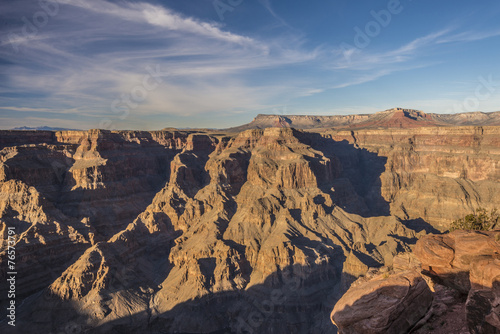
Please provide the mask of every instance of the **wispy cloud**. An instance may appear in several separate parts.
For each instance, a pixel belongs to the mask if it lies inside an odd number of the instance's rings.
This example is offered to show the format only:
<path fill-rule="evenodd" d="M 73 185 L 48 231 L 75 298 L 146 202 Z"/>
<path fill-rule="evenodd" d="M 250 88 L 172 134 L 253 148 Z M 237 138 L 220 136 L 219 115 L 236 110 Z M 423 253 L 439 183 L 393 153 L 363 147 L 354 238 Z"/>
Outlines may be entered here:
<path fill-rule="evenodd" d="M 283 18 L 276 13 L 272 5 L 270 0 L 259 0 L 259 4 L 260 2 L 264 8 L 279 22 L 284 26 L 289 27 L 287 28 L 292 28 Z"/>
<path fill-rule="evenodd" d="M 0 106 L 0 109 L 5 110 L 18 111 L 22 111 L 43 112 L 50 112 L 51 110 L 52 109 L 46 108 L 42 108 L 24 107 L 8 106 L 2 107 L 4 106 Z"/>
<path fill-rule="evenodd" d="M 358 76 L 360 77 L 355 77 L 331 87 L 331 89 L 338 89 L 361 84 L 376 80 L 377 79 L 387 75 L 393 72 L 394 71 L 386 70 L 381 70 L 374 73 Z"/>
<path fill-rule="evenodd" d="M 500 29 L 495 31 L 467 31 L 448 36 L 445 36 L 437 41 L 438 45 L 439 44 L 458 42 L 469 42 L 478 41 L 499 36 L 500 36 Z"/>
<path fill-rule="evenodd" d="M 166 8 L 160 6 L 142 2 L 134 3 L 121 3 L 120 5 L 104 1 L 92 0 L 87 1 L 77 0 L 59 0 L 63 3 L 81 8 L 96 13 L 115 17 L 125 21 L 140 23 L 147 23 L 151 25 L 165 28 L 174 31 L 186 32 L 220 40 L 245 45 L 251 45 L 257 43 L 251 38 L 235 34 L 221 29 L 218 24 L 199 21 L 191 17 L 185 17 Z"/>
<path fill-rule="evenodd" d="M 139 4 L 137 9 L 141 10 L 147 22 L 152 24 L 172 30 L 179 30 L 208 37 L 242 45 L 257 45 L 256 41 L 248 37 L 243 36 L 224 31 L 212 23 L 200 22 L 192 18 L 185 18 L 166 9 L 148 4 Z"/>
<path fill-rule="evenodd" d="M 398 46 L 391 42 L 389 46 L 350 50 L 347 55 L 326 41 L 316 45 L 311 37 L 292 28 L 281 34 L 269 36 L 261 31 L 249 34 L 209 20 L 190 16 L 147 0 L 132 2 L 124 1 L 116 2 L 101 0 L 57 0 L 60 6 L 58 14 L 50 18 L 49 22 L 35 34 L 26 37 L 21 33 L 22 17 L 31 17 L 39 10 L 38 3 L 21 0 L 7 4 L 0 2 L 0 15 L 8 15 L 11 24 L 0 28 L 0 77 L 0 110 L 23 113 L 78 115 L 85 117 L 90 127 L 97 127 L 102 117 L 113 117 L 112 103 L 117 99 L 129 96 L 143 84 L 149 68 L 161 68 L 160 84 L 132 107 L 127 119 L 120 119 L 129 125 L 148 116 L 165 115 L 197 115 L 211 113 L 234 113 L 261 110 L 296 99 L 305 98 L 331 90 L 367 83 L 395 73 L 433 65 L 437 60 L 425 58 L 428 54 L 447 43 L 456 42 L 464 43 L 500 36 L 500 31 L 479 32 L 475 31 L 460 32 L 457 26 L 425 34 Z M 288 24 L 275 10 L 270 0 L 259 0 L 260 4 L 272 15 L 271 21 L 290 28 Z"/>
<path fill-rule="evenodd" d="M 452 30 L 450 27 L 415 39 L 397 48 L 393 49 L 385 50 L 382 52 L 371 51 L 370 49 L 355 49 L 347 50 L 348 54 L 344 54 L 345 50 L 341 49 L 334 50 L 337 57 L 336 61 L 333 65 L 334 68 L 339 69 L 365 70 L 379 66 L 395 64 L 407 62 L 416 58 L 421 54 L 427 52 L 429 47 L 437 44 L 440 38 L 450 33 Z"/>
<path fill-rule="evenodd" d="M 158 65 L 169 75 L 157 89 L 151 93 L 132 111 L 137 114 L 193 114 L 232 109 L 261 108 L 272 95 L 283 90 L 265 84 L 258 88 L 232 77 L 252 70 L 308 61 L 316 57 L 315 51 L 309 52 L 291 49 L 285 44 L 268 43 L 223 30 L 218 24 L 187 17 L 160 6 L 142 2 L 117 4 L 104 1 L 60 0 L 61 8 L 57 23 L 65 25 L 65 29 L 40 31 L 36 39 L 17 41 L 24 46 L 22 53 L 14 54 L 6 49 L 0 50 L 0 54 L 13 60 L 14 64 L 6 70 L 12 90 L 27 91 L 37 94 L 36 103 L 41 109 L 70 110 L 71 105 L 78 105 L 82 110 L 99 115 L 109 114 L 111 103 L 124 94 L 130 94 L 131 90 L 142 82 L 147 74 L 146 68 Z M 24 105 L 29 105 L 30 98 L 26 96 Z M 127 25 L 127 34 L 121 28 Z"/>
<path fill-rule="evenodd" d="M 420 49 L 424 48 L 429 45 L 437 43 L 439 38 L 448 34 L 452 31 L 452 28 L 446 28 L 439 31 L 431 33 L 425 36 L 417 38 L 409 43 L 398 49 L 388 54 L 396 57 L 400 56 L 411 55 Z"/>

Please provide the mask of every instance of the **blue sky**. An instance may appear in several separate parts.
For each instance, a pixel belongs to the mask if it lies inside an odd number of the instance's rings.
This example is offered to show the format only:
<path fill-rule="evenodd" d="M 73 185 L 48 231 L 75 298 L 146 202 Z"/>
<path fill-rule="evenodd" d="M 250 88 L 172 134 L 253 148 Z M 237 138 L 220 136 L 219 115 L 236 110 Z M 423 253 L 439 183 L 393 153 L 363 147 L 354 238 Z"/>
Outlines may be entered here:
<path fill-rule="evenodd" d="M 0 5 L 0 128 L 43 125 L 84 129 L 97 128 L 154 130 L 166 127 L 226 127 L 247 123 L 259 113 L 329 115 L 375 112 L 398 106 L 437 113 L 500 110 L 500 2 L 492 0 L 476 2 L 462 0 L 450 1 L 403 0 L 378 1 L 212 0 L 122 1 L 85 0 L 1 0 Z"/>

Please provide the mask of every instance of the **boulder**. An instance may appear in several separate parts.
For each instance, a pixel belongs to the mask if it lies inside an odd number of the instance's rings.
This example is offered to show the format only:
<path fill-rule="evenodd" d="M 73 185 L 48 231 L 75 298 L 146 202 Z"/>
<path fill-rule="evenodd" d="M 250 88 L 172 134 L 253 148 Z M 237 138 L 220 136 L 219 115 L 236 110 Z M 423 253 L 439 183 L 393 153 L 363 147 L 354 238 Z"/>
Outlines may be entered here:
<path fill-rule="evenodd" d="M 497 241 L 497 237 L 500 236 L 500 231 L 493 231 L 489 232 L 479 231 L 456 231 L 445 235 L 429 235 L 424 237 L 418 241 L 414 252 L 416 256 L 421 262 L 424 273 L 432 277 L 438 282 L 442 284 L 456 289 L 465 294 L 467 294 L 471 288 L 471 284 L 476 284 L 480 285 L 484 283 L 483 281 L 489 279 L 490 282 L 484 284 L 491 286 L 491 280 L 495 277 L 489 277 L 494 274 L 500 276 L 500 271 L 495 270 L 496 265 L 490 262 L 494 259 L 500 258 L 500 245 Z M 488 266 L 488 277 L 484 276 L 483 271 Z M 474 279 L 471 282 L 471 273 Z"/>
<path fill-rule="evenodd" d="M 423 273 L 431 276 L 434 281 L 457 290 L 467 295 L 465 315 L 470 333 L 475 334 L 481 334 L 500 333 L 500 231 L 456 231 L 445 235 L 428 235 L 419 240 L 415 248 L 415 254 L 422 264 Z"/>
<path fill-rule="evenodd" d="M 359 284 L 354 284 L 338 302 L 332 311 L 331 320 L 343 334 L 392 334 L 398 334 L 406 332 L 421 318 L 425 315 L 432 302 L 432 293 L 425 281 L 417 271 L 410 270 L 390 275 L 386 273 L 376 276 L 370 280 Z"/>

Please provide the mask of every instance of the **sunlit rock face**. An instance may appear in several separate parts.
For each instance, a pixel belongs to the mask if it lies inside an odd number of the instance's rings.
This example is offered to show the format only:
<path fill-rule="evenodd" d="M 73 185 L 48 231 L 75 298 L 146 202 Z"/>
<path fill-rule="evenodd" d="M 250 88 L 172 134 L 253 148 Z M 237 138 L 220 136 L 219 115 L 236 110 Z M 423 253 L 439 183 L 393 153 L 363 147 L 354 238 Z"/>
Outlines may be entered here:
<path fill-rule="evenodd" d="M 500 297 L 500 230 L 493 231 L 455 231 L 449 234 L 424 236 L 417 242 L 413 252 L 397 255 L 391 268 L 384 267 L 357 280 L 335 305 L 331 314 L 331 321 L 338 327 L 340 334 L 368 334 L 403 333 L 408 332 L 422 334 L 431 332 L 442 333 L 468 333 L 479 334 L 500 332 L 499 310 L 498 301 Z"/>
<path fill-rule="evenodd" d="M 7 228 L 14 226 L 17 234 L 17 261 L 19 301 L 28 298 L 18 310 L 18 330 L 33 333 L 58 333 L 70 325 L 83 332 L 107 333 L 114 330 L 132 333 L 199 333 L 223 332 L 260 333 L 330 333 L 336 331 L 329 317 L 332 307 L 353 281 L 372 267 L 391 265 L 396 254 L 406 251 L 425 233 L 447 228 L 450 222 L 479 206 L 489 209 L 500 206 L 498 195 L 500 172 L 500 129 L 496 127 L 430 127 L 305 131 L 283 126 L 238 132 L 141 131 L 106 131 L 100 130 L 49 132 L 0 131 L 0 226 L 2 242 L 7 238 Z M 6 268 L 2 261 L 0 275 L 5 280 Z M 0 294 L 7 294 L 3 284 Z"/>

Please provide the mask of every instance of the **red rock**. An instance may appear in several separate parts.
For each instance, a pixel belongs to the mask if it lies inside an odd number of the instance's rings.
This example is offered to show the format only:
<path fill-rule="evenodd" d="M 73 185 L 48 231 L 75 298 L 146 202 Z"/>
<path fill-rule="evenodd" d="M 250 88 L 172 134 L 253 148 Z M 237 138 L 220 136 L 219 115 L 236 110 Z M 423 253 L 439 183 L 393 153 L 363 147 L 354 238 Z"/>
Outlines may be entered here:
<path fill-rule="evenodd" d="M 405 271 L 393 275 L 383 274 L 375 277 L 371 280 L 355 286 L 348 290 L 335 306 L 331 315 L 332 322 L 337 326 L 341 334 L 398 334 L 407 332 L 419 319 L 425 315 L 432 302 L 432 294 L 424 279 L 415 271 Z"/>

